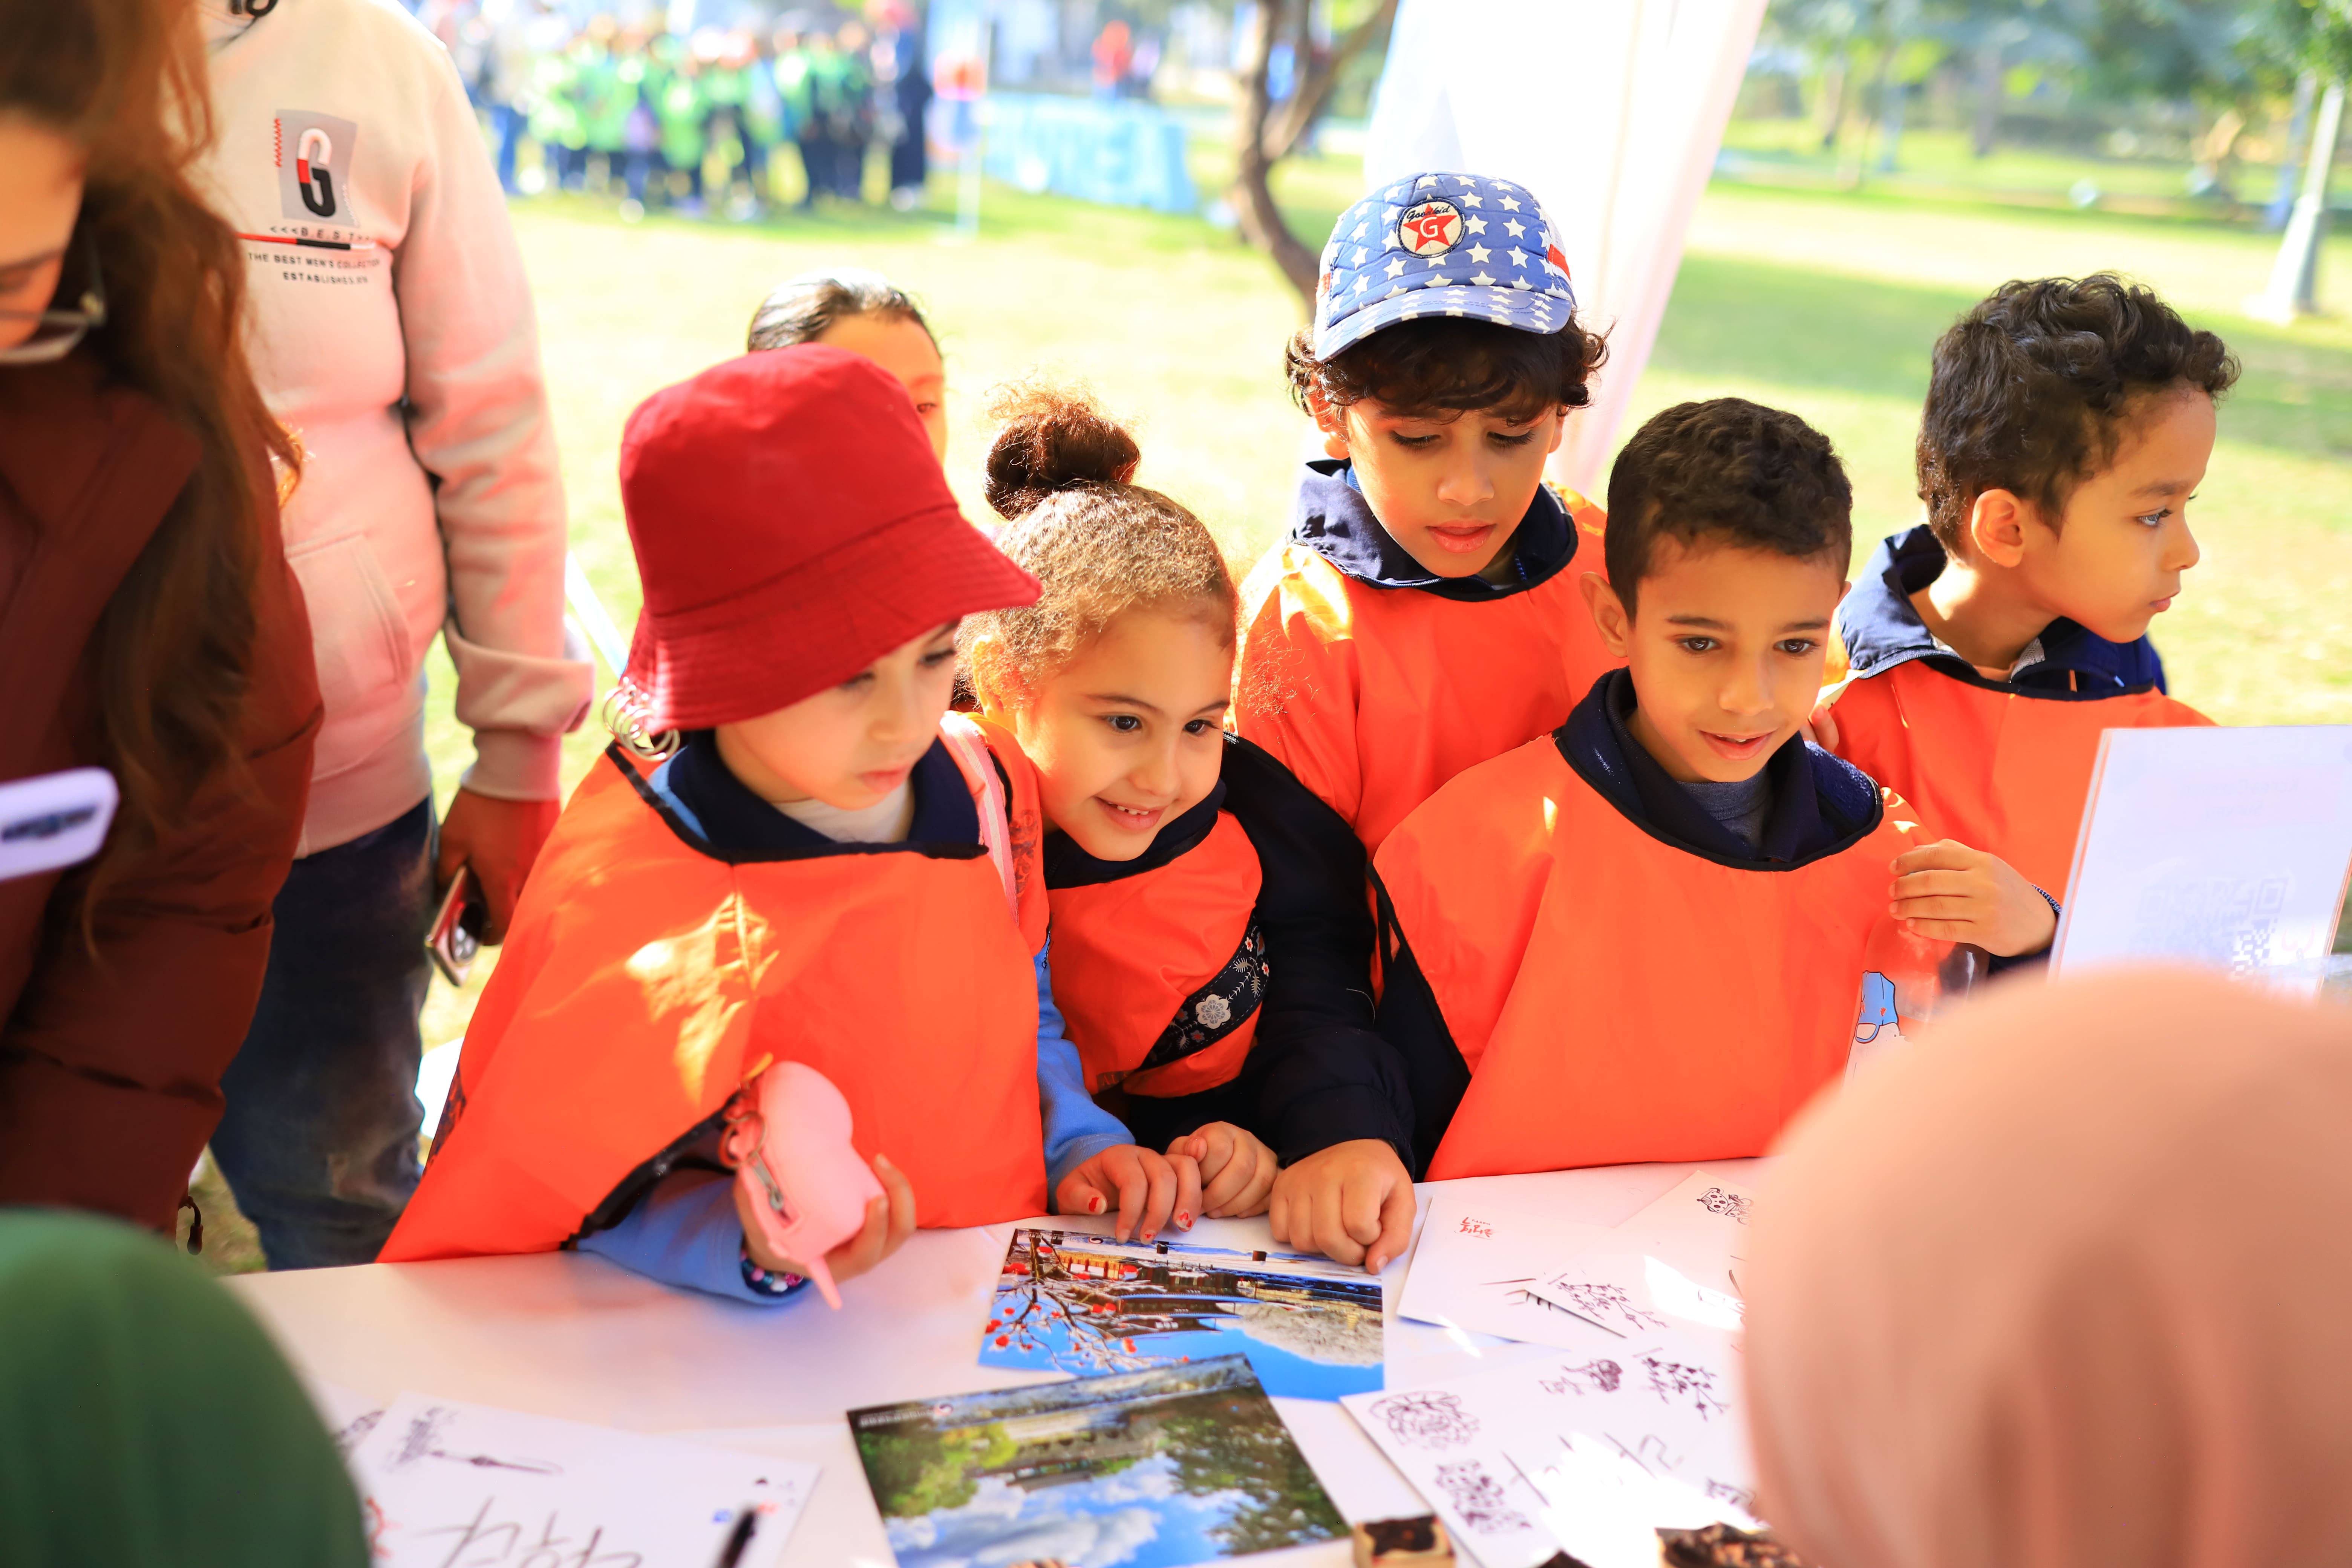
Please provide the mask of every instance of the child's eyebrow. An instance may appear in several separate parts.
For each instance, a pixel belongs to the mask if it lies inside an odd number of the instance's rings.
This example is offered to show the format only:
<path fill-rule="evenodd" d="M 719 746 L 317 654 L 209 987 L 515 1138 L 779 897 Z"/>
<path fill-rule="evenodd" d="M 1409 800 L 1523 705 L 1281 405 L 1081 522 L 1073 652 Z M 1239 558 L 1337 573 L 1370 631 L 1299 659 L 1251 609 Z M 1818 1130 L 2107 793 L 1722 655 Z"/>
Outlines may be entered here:
<path fill-rule="evenodd" d="M 2158 498 L 2193 489 L 2196 481 L 2189 479 L 2159 479 L 2147 482 L 2129 493 L 2135 498 Z"/>
<path fill-rule="evenodd" d="M 1666 616 L 1668 624 L 1718 630 L 1727 629 L 1729 623 L 1715 618 L 1693 615 Z"/>
<path fill-rule="evenodd" d="M 1110 705 L 1128 707 L 1143 710 L 1154 714 L 1164 716 L 1164 711 L 1156 705 L 1143 700 L 1128 695 L 1113 693 L 1088 693 L 1086 700 Z"/>

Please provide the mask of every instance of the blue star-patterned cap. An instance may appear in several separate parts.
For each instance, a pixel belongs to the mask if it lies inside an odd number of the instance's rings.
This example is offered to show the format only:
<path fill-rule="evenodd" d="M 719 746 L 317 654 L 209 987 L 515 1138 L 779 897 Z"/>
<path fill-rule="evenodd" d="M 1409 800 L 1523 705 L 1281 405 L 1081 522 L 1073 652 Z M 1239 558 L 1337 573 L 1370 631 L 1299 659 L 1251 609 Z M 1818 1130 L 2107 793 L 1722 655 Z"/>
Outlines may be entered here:
<path fill-rule="evenodd" d="M 1314 356 L 1326 360 L 1379 330 L 1410 320 L 1448 317 L 1486 321 L 1535 333 L 1554 333 L 1567 325 L 1576 306 L 1564 256 L 1555 231 L 1531 193 L 1512 182 L 1454 173 L 1423 173 L 1391 182 L 1360 200 L 1340 217 L 1323 253 L 1315 307 Z"/>

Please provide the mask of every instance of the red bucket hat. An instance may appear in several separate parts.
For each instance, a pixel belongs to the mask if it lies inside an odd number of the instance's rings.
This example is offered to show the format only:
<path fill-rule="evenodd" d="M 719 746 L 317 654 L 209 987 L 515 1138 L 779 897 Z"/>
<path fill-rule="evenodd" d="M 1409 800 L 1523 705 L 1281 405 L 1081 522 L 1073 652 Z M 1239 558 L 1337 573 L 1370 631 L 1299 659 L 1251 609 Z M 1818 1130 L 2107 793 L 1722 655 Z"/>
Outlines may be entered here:
<path fill-rule="evenodd" d="M 635 716 L 648 732 L 702 729 L 780 710 L 850 679 L 891 649 L 968 613 L 1034 603 L 1041 584 L 962 518 L 904 387 L 869 361 L 832 347 L 810 344 L 746 354 L 653 395 L 630 416 L 618 460 L 623 503 L 645 596 L 624 681 Z"/>

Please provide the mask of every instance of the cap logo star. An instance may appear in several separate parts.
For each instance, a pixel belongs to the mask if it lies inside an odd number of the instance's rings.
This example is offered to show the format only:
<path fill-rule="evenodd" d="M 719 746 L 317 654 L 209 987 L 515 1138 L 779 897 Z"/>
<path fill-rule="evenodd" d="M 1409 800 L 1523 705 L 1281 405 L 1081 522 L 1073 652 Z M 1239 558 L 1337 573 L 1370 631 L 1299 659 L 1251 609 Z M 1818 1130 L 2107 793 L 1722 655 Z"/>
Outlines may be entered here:
<path fill-rule="evenodd" d="M 1433 198 L 1407 208 L 1399 219 L 1397 233 L 1402 247 L 1414 255 L 1428 258 L 1442 256 L 1458 245 L 1463 237 L 1464 221 L 1459 208 L 1448 200 Z"/>

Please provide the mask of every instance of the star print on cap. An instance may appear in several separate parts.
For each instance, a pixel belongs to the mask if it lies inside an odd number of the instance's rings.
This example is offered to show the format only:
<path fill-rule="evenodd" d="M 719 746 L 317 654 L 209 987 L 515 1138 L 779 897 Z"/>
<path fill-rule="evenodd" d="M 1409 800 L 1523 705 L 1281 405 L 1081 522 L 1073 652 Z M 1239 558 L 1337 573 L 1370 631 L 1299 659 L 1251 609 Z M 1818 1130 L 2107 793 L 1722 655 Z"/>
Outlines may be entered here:
<path fill-rule="evenodd" d="M 1433 318 L 1472 319 L 1536 333 L 1553 333 L 1566 327 L 1576 307 L 1567 265 L 1556 232 L 1529 191 L 1509 181 L 1434 171 L 1392 181 L 1360 200 L 1339 218 L 1323 252 L 1315 308 L 1314 355 L 1326 360 L 1376 331 L 1402 321 Z"/>

